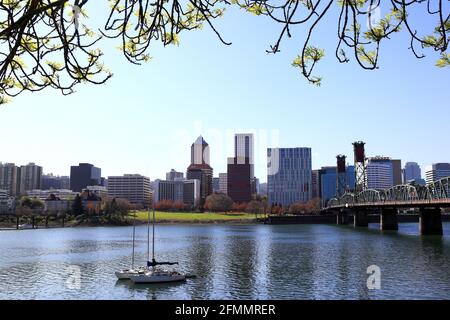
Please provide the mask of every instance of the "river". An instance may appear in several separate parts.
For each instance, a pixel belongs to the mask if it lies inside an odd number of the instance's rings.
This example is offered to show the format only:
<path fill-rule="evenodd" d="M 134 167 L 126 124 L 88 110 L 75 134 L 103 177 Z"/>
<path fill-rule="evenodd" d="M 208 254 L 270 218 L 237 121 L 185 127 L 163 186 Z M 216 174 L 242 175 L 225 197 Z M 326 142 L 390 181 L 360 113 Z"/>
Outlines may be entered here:
<path fill-rule="evenodd" d="M 234 299 L 450 299 L 450 223 L 444 223 L 444 236 L 419 237 L 416 223 L 400 224 L 399 232 L 381 232 L 375 224 L 368 228 L 354 229 L 350 226 L 320 225 L 156 225 L 156 256 L 158 261 L 176 261 L 180 263 L 178 269 L 197 276 L 185 283 L 168 285 L 133 285 L 129 282 L 118 282 L 114 275 L 115 271 L 129 266 L 131 262 L 132 227 L 59 228 L 51 229 L 0 231 L 0 299 Z M 136 260 L 139 265 L 145 265 L 147 253 L 147 226 L 138 226 L 136 230 Z M 369 290 L 367 285 L 368 267 L 374 265 L 380 268 L 381 289 Z"/>

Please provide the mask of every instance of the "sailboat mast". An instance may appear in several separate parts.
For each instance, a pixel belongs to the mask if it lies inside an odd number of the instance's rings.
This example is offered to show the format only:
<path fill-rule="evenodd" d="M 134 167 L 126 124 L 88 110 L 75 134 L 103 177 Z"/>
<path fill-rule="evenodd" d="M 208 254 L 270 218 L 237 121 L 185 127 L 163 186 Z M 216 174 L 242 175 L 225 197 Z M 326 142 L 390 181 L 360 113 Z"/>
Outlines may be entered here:
<path fill-rule="evenodd" d="M 154 244 L 155 240 L 155 209 L 153 205 L 153 226 L 152 239 L 153 237 L 152 242 L 152 256 L 154 262 L 155 256 L 155 242 Z"/>
<path fill-rule="evenodd" d="M 134 270 L 135 256 L 135 227 L 136 213 L 134 213 L 133 224 L 133 238 L 132 255 L 132 268 L 130 269 Z"/>
<path fill-rule="evenodd" d="M 148 215 L 147 232 L 147 261 L 150 261 L 150 205 L 148 208 Z"/>

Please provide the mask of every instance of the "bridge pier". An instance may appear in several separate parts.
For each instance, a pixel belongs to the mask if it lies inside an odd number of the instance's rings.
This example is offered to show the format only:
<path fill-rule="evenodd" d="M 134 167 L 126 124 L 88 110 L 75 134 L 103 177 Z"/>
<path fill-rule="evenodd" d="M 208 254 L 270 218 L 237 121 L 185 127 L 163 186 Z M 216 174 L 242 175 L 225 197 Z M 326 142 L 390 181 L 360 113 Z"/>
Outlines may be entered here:
<path fill-rule="evenodd" d="M 354 212 L 354 227 L 368 227 L 368 215 L 366 210 L 358 210 Z"/>
<path fill-rule="evenodd" d="M 442 219 L 441 212 L 441 208 L 420 208 L 419 223 L 419 229 L 421 235 L 443 235 Z"/>
<path fill-rule="evenodd" d="M 398 229 L 398 224 L 397 209 L 395 208 L 382 208 L 380 218 L 380 229 L 383 230 L 392 230 L 397 231 Z"/>
<path fill-rule="evenodd" d="M 345 210 L 339 210 L 336 215 L 337 217 L 337 225 L 344 225 L 348 224 L 348 212 Z"/>

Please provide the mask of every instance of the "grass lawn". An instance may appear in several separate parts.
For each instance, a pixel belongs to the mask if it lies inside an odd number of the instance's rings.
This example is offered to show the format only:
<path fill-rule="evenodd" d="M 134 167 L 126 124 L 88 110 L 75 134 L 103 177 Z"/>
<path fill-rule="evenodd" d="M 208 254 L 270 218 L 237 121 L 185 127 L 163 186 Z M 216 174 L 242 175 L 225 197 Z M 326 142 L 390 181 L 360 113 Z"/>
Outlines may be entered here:
<path fill-rule="evenodd" d="M 255 218 L 255 214 L 243 213 L 211 213 L 207 212 L 203 213 L 183 212 L 165 212 L 155 211 L 155 217 L 156 221 L 163 222 L 199 223 L 204 222 L 206 223 L 211 222 L 252 222 Z M 147 221 L 148 213 L 147 211 L 137 211 L 137 219 L 141 221 Z M 150 217 L 152 220 L 152 212 L 150 212 L 151 216 Z"/>

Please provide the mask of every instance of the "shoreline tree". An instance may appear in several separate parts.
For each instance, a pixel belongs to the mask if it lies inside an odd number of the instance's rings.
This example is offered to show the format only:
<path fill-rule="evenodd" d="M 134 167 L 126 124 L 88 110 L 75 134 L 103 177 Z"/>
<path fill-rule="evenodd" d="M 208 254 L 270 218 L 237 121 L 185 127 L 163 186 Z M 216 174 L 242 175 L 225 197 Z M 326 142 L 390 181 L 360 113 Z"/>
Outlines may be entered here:
<path fill-rule="evenodd" d="M 265 17 L 280 27 L 279 35 L 266 52 L 275 54 L 280 51 L 282 42 L 287 38 L 291 38 L 296 28 L 300 26 L 306 29 L 306 36 L 299 48 L 299 54 L 292 63 L 311 84 L 320 85 L 323 77 L 313 74 L 317 63 L 325 57 L 325 50 L 311 43 L 319 41 L 316 36 L 317 28 L 326 21 L 337 27 L 335 55 L 339 63 L 346 63 L 353 59 L 365 70 L 378 69 L 381 44 L 390 39 L 394 33 L 405 32 L 410 39 L 410 51 L 419 59 L 424 57 L 424 48 L 438 53 L 437 67 L 450 66 L 450 54 L 447 49 L 450 38 L 450 5 L 448 1 L 436 0 L 329 0 L 178 0 L 105 0 L 105 8 L 108 12 L 108 16 L 101 29 L 93 31 L 85 7 L 94 0 L 9 0 L 0 2 L 0 105 L 25 91 L 39 91 L 49 87 L 60 90 L 63 95 L 72 94 L 75 86 L 81 83 L 103 84 L 112 77 L 112 71 L 105 67 L 102 61 L 103 52 L 99 49 L 99 41 L 103 38 L 116 39 L 126 59 L 134 65 L 151 60 L 150 50 L 154 42 L 160 42 L 165 46 L 178 43 L 180 33 L 208 26 L 223 44 L 228 45 L 214 25 L 214 20 L 223 15 L 227 7 L 236 6 L 252 14 Z M 427 30 L 424 21 L 433 25 L 432 30 Z M 336 11 L 338 19 L 328 21 Z M 381 6 L 386 14 L 381 17 Z"/>

